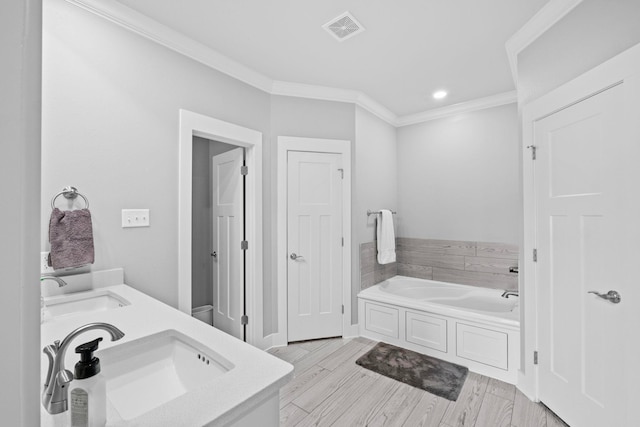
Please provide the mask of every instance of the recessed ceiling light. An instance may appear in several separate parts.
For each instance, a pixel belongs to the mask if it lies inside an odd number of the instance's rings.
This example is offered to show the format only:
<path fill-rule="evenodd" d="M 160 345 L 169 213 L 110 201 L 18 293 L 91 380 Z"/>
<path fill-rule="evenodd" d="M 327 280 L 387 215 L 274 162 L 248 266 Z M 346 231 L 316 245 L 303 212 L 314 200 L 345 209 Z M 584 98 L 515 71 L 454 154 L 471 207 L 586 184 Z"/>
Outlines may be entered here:
<path fill-rule="evenodd" d="M 433 98 L 438 100 L 441 99 L 445 98 L 447 96 L 447 92 L 443 90 L 441 90 L 434 92 L 432 96 L 434 97 Z"/>

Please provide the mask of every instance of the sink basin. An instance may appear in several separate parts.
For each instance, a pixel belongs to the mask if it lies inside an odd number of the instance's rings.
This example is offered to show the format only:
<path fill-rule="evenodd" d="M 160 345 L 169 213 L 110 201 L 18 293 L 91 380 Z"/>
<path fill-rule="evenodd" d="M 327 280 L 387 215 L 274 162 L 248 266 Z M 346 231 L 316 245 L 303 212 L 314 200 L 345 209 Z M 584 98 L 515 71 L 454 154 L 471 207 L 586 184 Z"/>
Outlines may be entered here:
<path fill-rule="evenodd" d="M 174 399 L 208 384 L 216 378 L 233 369 L 234 365 L 214 351 L 182 333 L 172 330 L 168 330 L 99 351 L 95 354 L 101 361 L 102 374 L 106 377 L 107 398 L 110 404 L 123 420 L 129 420 L 148 412 Z"/>
<path fill-rule="evenodd" d="M 103 291 L 81 292 L 46 298 L 45 299 L 45 305 L 52 317 L 57 317 L 82 313 L 109 310 L 130 305 L 130 302 L 118 295 L 108 290 L 101 290 Z"/>

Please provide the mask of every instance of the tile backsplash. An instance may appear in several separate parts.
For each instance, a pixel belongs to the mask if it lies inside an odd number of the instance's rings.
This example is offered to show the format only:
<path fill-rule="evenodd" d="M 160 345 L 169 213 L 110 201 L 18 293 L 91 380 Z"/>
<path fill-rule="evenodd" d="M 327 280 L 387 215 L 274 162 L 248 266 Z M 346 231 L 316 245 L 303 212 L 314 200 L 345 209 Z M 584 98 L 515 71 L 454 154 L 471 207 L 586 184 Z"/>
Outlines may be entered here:
<path fill-rule="evenodd" d="M 518 286 L 518 275 L 509 271 L 510 267 L 518 266 L 518 246 L 510 244 L 484 242 L 405 238 L 396 238 L 396 263 L 385 265 L 378 265 L 376 257 L 376 242 L 365 243 L 360 246 L 361 289 L 364 289 L 396 275 L 400 275 L 460 284 L 511 290 L 516 290 Z"/>

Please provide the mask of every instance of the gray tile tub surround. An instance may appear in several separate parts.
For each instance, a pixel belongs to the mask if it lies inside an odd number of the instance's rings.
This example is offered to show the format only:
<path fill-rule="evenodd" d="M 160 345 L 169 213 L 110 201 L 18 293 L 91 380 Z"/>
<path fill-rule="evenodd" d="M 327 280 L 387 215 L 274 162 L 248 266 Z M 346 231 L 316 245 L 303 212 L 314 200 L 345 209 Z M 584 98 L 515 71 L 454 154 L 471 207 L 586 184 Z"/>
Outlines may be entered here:
<path fill-rule="evenodd" d="M 509 268 L 518 265 L 518 257 L 519 251 L 517 245 L 491 242 L 459 241 L 397 237 L 396 241 L 397 265 L 381 266 L 377 264 L 375 242 L 362 244 L 360 248 L 361 290 L 372 286 L 396 274 L 406 276 L 476 286 L 509 290 L 516 290 L 518 286 L 518 276 L 514 273 L 509 273 Z"/>
<path fill-rule="evenodd" d="M 361 290 L 369 287 L 381 282 L 398 274 L 397 263 L 393 263 L 381 265 L 377 262 L 377 241 L 360 244 L 360 278 Z"/>

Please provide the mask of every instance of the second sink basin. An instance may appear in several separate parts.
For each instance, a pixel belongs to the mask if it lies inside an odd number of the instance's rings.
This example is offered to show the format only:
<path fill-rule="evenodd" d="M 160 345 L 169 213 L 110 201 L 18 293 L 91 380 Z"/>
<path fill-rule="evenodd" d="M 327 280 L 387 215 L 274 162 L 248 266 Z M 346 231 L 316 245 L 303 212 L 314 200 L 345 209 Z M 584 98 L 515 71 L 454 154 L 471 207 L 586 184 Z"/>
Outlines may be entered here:
<path fill-rule="evenodd" d="M 129 301 L 110 291 L 106 290 L 73 293 L 54 297 L 45 298 L 45 305 L 52 317 L 56 317 L 89 312 L 102 311 L 113 309 L 130 305 Z"/>
<path fill-rule="evenodd" d="M 188 392 L 203 386 L 234 368 L 232 363 L 209 348 L 181 333 L 173 330 L 168 330 L 100 351 L 95 355 L 101 359 L 102 372 L 106 379 L 107 399 L 123 420 L 129 420 L 148 412 Z"/>

